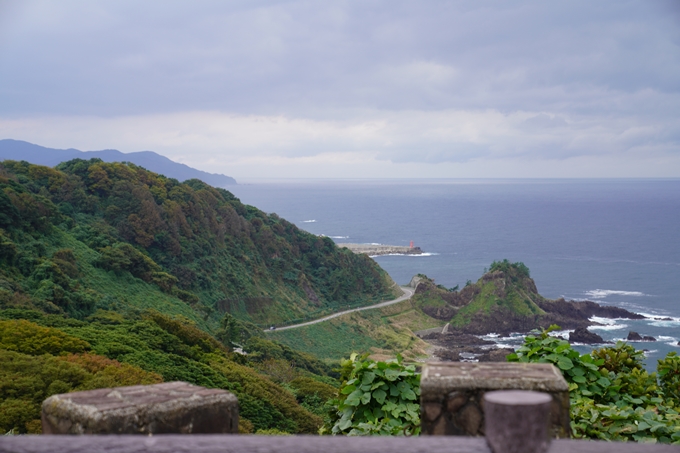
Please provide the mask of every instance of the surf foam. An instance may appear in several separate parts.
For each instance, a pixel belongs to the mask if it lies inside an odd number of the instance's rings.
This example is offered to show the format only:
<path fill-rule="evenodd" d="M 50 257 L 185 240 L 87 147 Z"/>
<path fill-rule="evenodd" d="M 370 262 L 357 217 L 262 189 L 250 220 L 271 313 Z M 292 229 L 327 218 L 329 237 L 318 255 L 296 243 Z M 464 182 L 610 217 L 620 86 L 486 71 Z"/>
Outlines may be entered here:
<path fill-rule="evenodd" d="M 634 296 L 639 297 L 648 295 L 641 292 L 634 291 L 610 290 L 596 289 L 594 290 L 586 291 L 585 294 L 588 297 L 595 299 L 601 299 L 605 298 L 609 296 Z"/>

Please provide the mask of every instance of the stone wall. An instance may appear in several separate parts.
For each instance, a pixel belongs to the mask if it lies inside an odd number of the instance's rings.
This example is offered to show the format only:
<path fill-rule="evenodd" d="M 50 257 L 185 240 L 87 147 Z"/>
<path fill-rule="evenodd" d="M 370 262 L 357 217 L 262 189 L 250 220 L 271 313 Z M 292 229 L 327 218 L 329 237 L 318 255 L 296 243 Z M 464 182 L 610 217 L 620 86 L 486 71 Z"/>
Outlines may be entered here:
<path fill-rule="evenodd" d="M 548 393 L 553 399 L 550 425 L 553 438 L 568 438 L 570 434 L 569 403 L 568 385 L 559 371 L 551 364 L 489 362 L 485 363 L 466 363 L 445 362 L 425 364 L 421 378 L 421 421 L 423 434 L 436 435 L 484 436 L 484 411 L 482 402 L 486 392 L 497 390 L 528 390 Z"/>

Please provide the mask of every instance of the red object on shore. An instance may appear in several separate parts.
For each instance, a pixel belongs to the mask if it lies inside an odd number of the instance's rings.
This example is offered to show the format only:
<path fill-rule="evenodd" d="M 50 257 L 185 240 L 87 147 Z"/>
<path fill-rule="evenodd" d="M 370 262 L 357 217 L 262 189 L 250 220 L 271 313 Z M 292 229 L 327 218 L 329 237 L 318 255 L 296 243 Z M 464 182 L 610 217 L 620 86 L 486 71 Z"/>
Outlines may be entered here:
<path fill-rule="evenodd" d="M 414 244 L 413 241 L 410 241 L 410 248 L 414 248 Z"/>

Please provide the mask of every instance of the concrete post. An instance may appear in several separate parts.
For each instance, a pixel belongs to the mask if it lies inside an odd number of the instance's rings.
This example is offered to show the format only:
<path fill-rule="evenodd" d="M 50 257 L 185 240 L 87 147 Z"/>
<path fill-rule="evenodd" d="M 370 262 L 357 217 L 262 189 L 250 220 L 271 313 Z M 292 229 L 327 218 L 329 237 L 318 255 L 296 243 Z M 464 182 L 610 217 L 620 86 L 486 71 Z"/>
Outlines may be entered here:
<path fill-rule="evenodd" d="M 42 425 L 44 434 L 186 434 L 207 433 L 225 434 L 238 432 L 238 401 L 234 395 L 226 391 L 218 389 L 209 389 L 182 382 L 170 382 L 170 383 L 101 389 L 64 394 L 54 395 L 44 401 L 42 408 Z"/>
<path fill-rule="evenodd" d="M 552 396 L 552 410 L 549 418 L 552 438 L 570 437 L 569 400 L 568 386 L 560 371 L 551 364 L 531 363 L 473 363 L 445 362 L 424 364 L 421 379 L 421 425 L 423 435 L 444 435 L 485 436 L 483 396 L 488 392 L 503 390 L 520 390 L 544 392 Z"/>
<path fill-rule="evenodd" d="M 552 402 L 552 397 L 545 393 L 530 391 L 510 390 L 489 392 L 484 395 L 485 429 L 485 435 L 491 450 L 495 453 L 546 453 L 550 441 L 549 430 L 550 413 Z"/>

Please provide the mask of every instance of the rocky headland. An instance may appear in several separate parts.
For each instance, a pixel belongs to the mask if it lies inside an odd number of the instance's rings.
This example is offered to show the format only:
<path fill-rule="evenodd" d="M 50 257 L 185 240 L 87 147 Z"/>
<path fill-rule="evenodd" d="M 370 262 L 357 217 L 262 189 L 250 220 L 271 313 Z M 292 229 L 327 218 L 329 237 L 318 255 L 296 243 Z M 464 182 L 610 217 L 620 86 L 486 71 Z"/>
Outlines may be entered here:
<path fill-rule="evenodd" d="M 573 343 L 599 344 L 605 341 L 599 336 L 586 329 L 599 323 L 590 320 L 594 317 L 605 318 L 641 319 L 645 317 L 614 306 L 604 306 L 591 301 L 568 301 L 563 299 L 551 300 L 539 295 L 534 280 L 530 277 L 528 268 L 521 263 L 511 263 L 507 261 L 493 263 L 488 271 L 475 283 L 470 283 L 460 290 L 446 288 L 423 276 L 416 283 L 414 303 L 422 312 L 433 318 L 450 322 L 444 332 L 427 332 L 418 336 L 438 347 L 433 354 L 443 360 L 465 360 L 473 353 L 476 360 L 505 360 L 505 355 L 512 351 L 489 348 L 490 341 L 479 339 L 480 335 L 496 334 L 506 337 L 513 333 L 528 333 L 536 329 L 546 329 L 552 325 L 558 325 L 561 329 L 573 330 L 569 339 Z"/>

